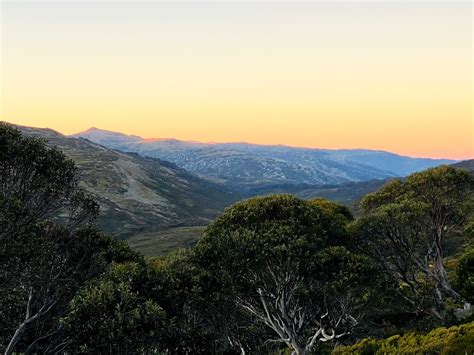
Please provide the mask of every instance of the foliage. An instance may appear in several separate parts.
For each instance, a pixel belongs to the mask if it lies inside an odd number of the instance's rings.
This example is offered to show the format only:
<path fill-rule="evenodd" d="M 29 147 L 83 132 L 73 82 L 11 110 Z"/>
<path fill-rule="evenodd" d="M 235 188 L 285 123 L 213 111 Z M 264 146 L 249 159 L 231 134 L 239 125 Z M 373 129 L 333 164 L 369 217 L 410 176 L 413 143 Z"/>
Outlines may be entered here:
<path fill-rule="evenodd" d="M 331 231 L 331 237 L 327 242 L 333 245 L 343 245 L 352 249 L 353 243 L 347 229 L 348 223 L 354 220 L 354 218 L 348 207 L 342 205 L 322 198 L 318 198 L 308 201 L 313 206 L 319 208 L 321 213 L 325 215 L 326 223 L 330 223 L 325 227 Z"/>
<path fill-rule="evenodd" d="M 113 264 L 102 278 L 93 280 L 75 296 L 66 315 L 62 321 L 70 342 L 67 349 L 75 353 L 98 353 L 111 352 L 120 354 L 158 352 L 204 354 L 230 351 L 228 339 L 223 337 L 221 323 L 222 317 L 211 307 L 215 304 L 200 279 L 200 271 L 193 262 L 193 253 L 189 250 L 178 250 L 164 257 L 150 260 L 145 264 L 136 263 Z M 252 331 L 252 336 L 258 334 Z"/>
<path fill-rule="evenodd" d="M 34 226 L 16 236 L 14 240 L 10 239 L 3 245 L 5 258 L 1 258 L 0 278 L 2 285 L 0 292 L 0 306 L 2 310 L 0 317 L 2 343 L 7 344 L 19 326 L 26 322 L 25 311 L 30 304 L 31 316 L 36 312 L 42 313 L 32 321 L 28 322 L 22 333 L 22 339 L 16 347 L 21 348 L 40 349 L 47 350 L 43 346 L 51 349 L 63 343 L 62 329 L 58 322 L 60 316 L 66 311 L 68 302 L 79 288 L 89 279 L 99 276 L 112 261 L 134 260 L 140 262 L 141 258 L 127 247 L 125 243 L 113 240 L 90 228 L 79 230 L 72 234 L 63 227 L 47 225 L 47 229 L 42 226 Z M 41 308 L 49 310 L 47 313 L 39 312 Z"/>
<path fill-rule="evenodd" d="M 76 171 L 73 163 L 57 150 L 47 148 L 42 140 L 34 138 L 25 138 L 16 129 L 0 123 L 0 309 L 0 343 L 8 355 L 11 351 L 44 352 L 60 351 L 65 344 L 59 318 L 66 311 L 68 302 L 85 281 L 101 274 L 112 260 L 140 260 L 139 256 L 122 243 L 104 236 L 90 225 L 97 213 L 97 204 L 80 189 L 75 175 Z"/>
<path fill-rule="evenodd" d="M 11 204 L 21 205 L 23 209 L 28 210 L 28 214 L 23 216 L 27 220 L 16 220 L 17 224 L 9 226 L 14 228 L 22 222 L 26 223 L 34 219 L 57 218 L 61 211 L 61 219 L 70 226 L 93 220 L 98 212 L 98 205 L 79 188 L 76 174 L 77 170 L 73 162 L 67 158 L 60 150 L 47 148 L 43 139 L 23 136 L 18 130 L 4 123 L 0 123 L 0 174 L 1 178 L 0 193 L 1 199 Z"/>
<path fill-rule="evenodd" d="M 177 250 L 163 257 L 145 260 L 124 243 L 105 236 L 93 225 L 98 211 L 96 202 L 80 189 L 74 164 L 56 149 L 48 148 L 41 139 L 24 137 L 12 127 L 0 123 L 0 344 L 5 353 L 189 353 L 198 354 L 221 353 L 326 353 L 336 344 L 349 344 L 365 336 L 380 337 L 409 330 L 433 327 L 433 320 L 424 316 L 429 312 L 444 322 L 458 322 L 461 301 L 473 301 L 473 246 L 460 253 L 463 235 L 470 244 L 474 229 L 472 221 L 474 185 L 471 175 L 450 167 L 440 167 L 412 175 L 405 180 L 394 180 L 362 201 L 363 216 L 356 221 L 346 207 L 323 199 L 302 200 L 289 195 L 276 195 L 251 199 L 235 204 L 207 227 L 197 246 L 189 250 Z M 350 347 L 337 347 L 335 354 L 414 353 L 460 353 L 474 348 L 474 322 L 456 327 L 436 329 L 425 335 L 412 332 L 382 340 L 366 339 Z M 458 255 L 459 259 L 450 258 L 453 279 L 448 278 L 445 266 L 447 252 Z"/>
<path fill-rule="evenodd" d="M 175 353 L 189 353 L 202 354 L 219 351 L 222 347 L 219 341 L 221 329 L 217 327 L 214 319 L 216 315 L 208 306 L 211 299 L 206 289 L 201 286 L 200 272 L 193 261 L 193 253 L 189 250 L 179 249 L 162 258 L 153 259 L 148 262 L 148 276 L 147 283 L 151 297 L 158 300 L 167 314 L 167 325 L 162 335 L 162 348 Z"/>
<path fill-rule="evenodd" d="M 374 258 L 393 279 L 393 288 L 418 312 L 427 312 L 441 320 L 445 320 L 448 313 L 449 298 L 459 302 L 463 300 L 450 284 L 445 266 L 444 249 L 447 239 L 460 232 L 472 213 L 474 204 L 474 180 L 467 172 L 447 166 L 442 166 L 411 175 L 405 181 L 394 180 L 375 193 L 367 195 L 362 201 L 364 215 L 353 224 L 351 231 L 360 250 Z"/>
<path fill-rule="evenodd" d="M 71 302 L 69 311 L 62 323 L 68 333 L 69 344 L 67 348 L 75 353 L 112 353 L 116 354 L 147 353 L 158 348 L 159 341 L 165 318 L 165 312 L 155 301 L 146 297 L 141 291 L 145 270 L 144 266 L 136 263 L 125 263 L 123 264 L 113 264 L 101 279 L 94 280 L 77 294 Z"/>
<path fill-rule="evenodd" d="M 458 287 L 459 292 L 468 302 L 474 303 L 474 246 L 465 251 L 459 260 L 456 269 L 456 283 Z"/>
<path fill-rule="evenodd" d="M 303 201 L 290 195 L 276 195 L 246 200 L 233 206 L 208 227 L 195 249 L 197 261 L 217 289 L 213 290 L 227 303 L 227 309 L 235 308 L 246 311 L 275 333 L 273 340 L 285 343 L 297 353 L 303 353 L 311 350 L 319 339 L 329 340 L 347 333 L 355 321 L 352 313 L 367 292 L 369 270 L 364 259 L 351 253 L 343 246 L 334 246 L 341 238 L 339 232 L 344 231 L 344 220 L 340 215 L 320 203 Z M 362 279 L 364 283 L 364 292 L 360 286 Z"/>
<path fill-rule="evenodd" d="M 381 354 L 463 354 L 472 352 L 474 349 L 474 322 L 467 324 L 445 328 L 443 327 L 435 329 L 426 334 L 421 334 L 409 332 L 403 335 L 396 335 L 386 339 L 378 340 L 368 338 L 361 341 L 352 346 L 338 347 L 331 353 L 335 355 L 356 354 L 360 355 Z"/>
<path fill-rule="evenodd" d="M 321 208 L 325 212 L 329 215 L 342 218 L 340 220 L 346 222 L 354 220 L 352 214 L 349 209 L 345 206 L 322 198 L 316 198 L 311 200 L 310 199 L 310 203 Z"/>

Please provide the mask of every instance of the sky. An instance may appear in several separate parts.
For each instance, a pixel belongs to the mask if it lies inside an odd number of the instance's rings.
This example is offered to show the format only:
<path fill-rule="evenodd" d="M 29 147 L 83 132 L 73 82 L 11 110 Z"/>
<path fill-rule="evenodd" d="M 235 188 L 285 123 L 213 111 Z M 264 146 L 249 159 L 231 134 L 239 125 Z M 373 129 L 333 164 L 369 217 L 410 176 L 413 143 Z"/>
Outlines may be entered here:
<path fill-rule="evenodd" d="M 76 133 L 92 126 L 152 138 L 172 138 L 209 142 L 246 142 L 320 148 L 361 148 L 385 150 L 409 156 L 463 159 L 474 157 L 472 104 L 473 92 L 472 4 L 468 1 L 377 1 L 233 2 L 109 1 L 55 2 L 10 0 L 1 3 L 1 72 L 0 119 L 17 124 L 52 128 L 66 134 Z"/>

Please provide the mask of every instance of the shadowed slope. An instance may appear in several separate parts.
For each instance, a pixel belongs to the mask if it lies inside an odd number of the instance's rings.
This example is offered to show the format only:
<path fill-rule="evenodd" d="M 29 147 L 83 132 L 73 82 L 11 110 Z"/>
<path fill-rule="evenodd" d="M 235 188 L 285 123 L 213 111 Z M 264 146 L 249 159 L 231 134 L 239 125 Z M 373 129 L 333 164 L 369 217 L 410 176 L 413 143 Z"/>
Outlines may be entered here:
<path fill-rule="evenodd" d="M 105 231 L 116 237 L 124 238 L 140 233 L 152 232 L 178 226 L 186 226 L 205 225 L 226 207 L 236 200 L 236 196 L 217 185 L 201 179 L 170 163 L 156 159 L 139 157 L 139 155 L 111 150 L 87 140 L 70 138 L 52 130 L 23 127 L 18 127 L 24 134 L 45 138 L 49 145 L 60 149 L 77 164 L 82 186 L 94 195 L 102 208 L 98 223 Z"/>

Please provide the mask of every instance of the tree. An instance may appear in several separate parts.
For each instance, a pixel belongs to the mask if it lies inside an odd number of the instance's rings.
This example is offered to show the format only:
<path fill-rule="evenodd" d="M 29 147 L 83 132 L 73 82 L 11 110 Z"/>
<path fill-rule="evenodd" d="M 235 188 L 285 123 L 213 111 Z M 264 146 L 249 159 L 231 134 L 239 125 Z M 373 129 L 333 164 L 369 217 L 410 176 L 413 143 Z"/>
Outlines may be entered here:
<path fill-rule="evenodd" d="M 334 219 L 338 220 L 340 226 L 345 227 L 346 223 L 355 219 L 349 209 L 345 206 L 326 199 L 320 198 L 315 198 L 308 201 L 313 205 L 320 207 L 322 211 L 326 213 Z"/>
<path fill-rule="evenodd" d="M 147 294 L 153 299 L 157 301 L 167 314 L 166 327 L 161 337 L 161 348 L 171 353 L 189 353 L 198 354 L 217 353 L 223 349 L 219 340 L 222 329 L 218 328 L 212 313 L 207 311 L 208 302 L 212 302 L 208 290 L 201 286 L 200 271 L 193 259 L 193 254 L 192 250 L 178 249 L 163 257 L 149 260 L 147 264 Z"/>
<path fill-rule="evenodd" d="M 37 138 L 23 137 L 19 131 L 5 124 L 0 124 L 0 307 L 0 342 L 5 348 L 5 353 L 20 352 L 48 352 L 59 351 L 67 344 L 61 336 L 62 328 L 58 321 L 77 289 L 88 279 L 101 274 L 112 260 L 139 259 L 137 255 L 120 242 L 113 241 L 90 226 L 98 211 L 98 205 L 81 190 L 77 182 L 75 165 L 60 152 L 47 147 L 43 141 Z"/>
<path fill-rule="evenodd" d="M 211 310 L 215 304 L 211 294 L 204 288 L 200 278 L 201 272 L 194 262 L 192 250 L 177 250 L 164 257 L 148 260 L 145 265 L 136 263 L 114 264 L 110 267 L 105 275 L 92 281 L 78 292 L 70 304 L 69 311 L 62 319 L 62 323 L 66 329 L 70 343 L 67 350 L 76 353 L 97 353 L 111 352 L 121 354 L 158 352 L 162 353 L 187 354 L 233 353 L 222 337 L 221 316 Z M 256 329 L 252 329 L 252 334 L 244 334 L 250 336 L 257 336 Z"/>
<path fill-rule="evenodd" d="M 34 229 L 28 234 L 21 234 L 21 243 L 9 242 L 6 246 L 9 251 L 8 258 L 2 259 L 0 275 L 2 286 L 0 293 L 0 305 L 2 309 L 0 320 L 2 343 L 7 345 L 6 352 L 15 350 L 47 352 L 68 345 L 59 318 L 66 313 L 68 304 L 76 292 L 87 280 L 101 275 L 112 261 L 142 260 L 122 242 L 112 240 L 93 229 L 82 229 L 72 235 L 57 227 L 54 232 L 50 227 L 45 234 L 42 229 Z"/>
<path fill-rule="evenodd" d="M 79 291 L 71 302 L 67 315 L 61 320 L 68 334 L 69 342 L 68 350 L 78 353 L 103 353 L 124 354 L 149 353 L 158 351 L 160 344 L 160 336 L 163 331 L 166 315 L 162 308 L 153 300 L 147 297 L 146 293 L 141 292 L 146 282 L 146 268 L 143 264 L 135 263 L 124 263 L 122 264 L 112 264 L 105 275 L 98 279 L 93 280 L 85 287 Z"/>
<path fill-rule="evenodd" d="M 319 205 L 296 198 L 289 194 L 255 198 L 238 203 L 229 209 L 207 228 L 195 251 L 197 262 L 220 289 L 220 293 L 239 309 L 243 310 L 270 329 L 274 335 L 270 340 L 286 344 L 296 354 L 304 354 L 316 347 L 318 343 L 338 339 L 348 334 L 356 323 L 355 319 L 358 302 L 363 300 L 370 273 L 363 257 L 351 253 L 343 246 L 334 245 L 339 236 L 333 233 L 346 229 L 342 226 L 333 228 L 344 220 L 339 214 Z"/>
<path fill-rule="evenodd" d="M 14 204 L 29 212 L 17 216 L 15 223 L 10 223 L 10 229 L 2 229 L 2 235 L 10 233 L 17 228 L 32 222 L 44 219 L 50 219 L 59 220 L 70 228 L 92 221 L 96 218 L 98 211 L 98 206 L 93 199 L 84 192 L 79 186 L 77 178 L 77 170 L 73 162 L 69 159 L 59 150 L 47 147 L 43 139 L 23 136 L 18 130 L 7 124 L 0 122 L 0 175 L 1 179 L 0 194 L 4 204 Z"/>
<path fill-rule="evenodd" d="M 474 302 L 474 247 L 470 247 L 463 253 L 460 259 L 456 268 L 456 284 L 458 285 L 460 294 L 469 302 Z"/>
<path fill-rule="evenodd" d="M 446 298 L 462 301 L 461 296 L 451 287 L 444 264 L 443 246 L 449 236 L 461 229 L 473 211 L 474 201 L 474 180 L 467 172 L 447 166 L 442 166 L 411 175 L 405 181 L 394 180 L 378 191 L 365 197 L 361 203 L 365 215 L 354 224 L 353 229 L 362 250 L 376 258 L 393 279 L 401 296 L 414 306 L 426 310 L 441 320 L 445 318 Z"/>

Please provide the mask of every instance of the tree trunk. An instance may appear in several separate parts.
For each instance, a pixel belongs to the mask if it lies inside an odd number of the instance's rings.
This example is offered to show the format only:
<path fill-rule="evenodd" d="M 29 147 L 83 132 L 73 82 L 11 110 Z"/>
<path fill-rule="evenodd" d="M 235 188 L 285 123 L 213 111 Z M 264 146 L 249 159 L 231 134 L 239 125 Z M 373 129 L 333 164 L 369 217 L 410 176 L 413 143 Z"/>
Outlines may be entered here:
<path fill-rule="evenodd" d="M 452 288 L 448 280 L 448 276 L 443 263 L 442 257 L 441 255 L 437 255 L 437 257 L 435 261 L 435 266 L 437 275 L 439 279 L 438 284 L 440 290 L 448 296 L 453 298 L 456 300 L 461 300 L 461 296 Z"/>
<path fill-rule="evenodd" d="M 7 347 L 5 351 L 5 355 L 11 355 L 16 345 L 20 339 L 22 334 L 26 328 L 27 324 L 27 322 L 23 322 L 16 330 Z"/>
<path fill-rule="evenodd" d="M 16 345 L 19 341 L 28 324 L 29 323 L 37 317 L 37 315 L 31 317 L 31 307 L 33 296 L 33 288 L 30 288 L 29 290 L 27 303 L 26 308 L 26 312 L 24 320 L 18 327 L 15 332 L 8 345 L 5 351 L 5 355 L 9 355 L 12 354 L 14 349 Z"/>

